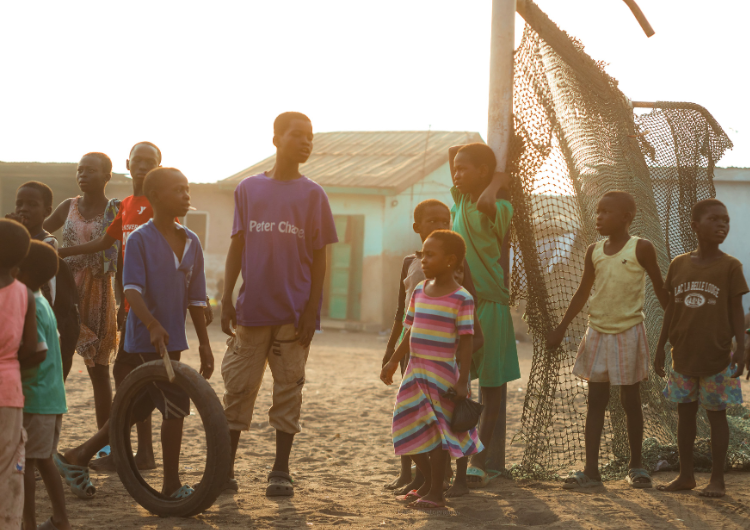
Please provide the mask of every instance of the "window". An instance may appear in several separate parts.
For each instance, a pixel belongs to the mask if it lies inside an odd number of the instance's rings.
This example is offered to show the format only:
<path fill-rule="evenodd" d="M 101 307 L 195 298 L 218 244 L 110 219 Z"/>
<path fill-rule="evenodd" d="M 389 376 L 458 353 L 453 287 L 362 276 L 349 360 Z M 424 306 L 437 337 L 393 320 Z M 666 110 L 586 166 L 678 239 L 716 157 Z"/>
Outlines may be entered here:
<path fill-rule="evenodd" d="M 209 219 L 209 213 L 201 211 L 189 211 L 185 218 L 185 226 L 195 233 L 199 239 L 204 252 L 207 247 Z"/>

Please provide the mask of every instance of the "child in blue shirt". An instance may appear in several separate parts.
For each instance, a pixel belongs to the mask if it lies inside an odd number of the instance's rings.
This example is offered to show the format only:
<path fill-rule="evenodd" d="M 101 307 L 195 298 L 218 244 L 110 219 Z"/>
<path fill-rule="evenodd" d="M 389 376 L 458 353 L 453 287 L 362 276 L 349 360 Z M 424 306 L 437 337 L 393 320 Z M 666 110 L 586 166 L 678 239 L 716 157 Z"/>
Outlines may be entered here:
<path fill-rule="evenodd" d="M 27 433 L 26 454 L 26 467 L 24 477 L 24 528 L 36 528 L 35 511 L 35 480 L 34 467 L 38 469 L 44 481 L 53 508 L 52 527 L 62 530 L 70 529 L 66 511 L 63 486 L 53 461 L 53 456 L 57 450 L 63 415 L 67 410 L 61 352 L 56 320 L 53 310 L 40 291 L 41 287 L 54 277 L 58 269 L 58 255 L 52 247 L 39 241 L 32 241 L 28 255 L 21 264 L 18 279 L 34 292 L 37 326 L 37 354 L 45 359 L 37 366 L 21 371 L 24 399 L 23 425 Z"/>
<path fill-rule="evenodd" d="M 171 359 L 179 361 L 181 352 L 188 348 L 184 319 L 189 311 L 199 340 L 200 372 L 207 379 L 212 375 L 214 364 L 204 317 L 206 298 L 203 255 L 198 237 L 191 231 L 175 222 L 175 218 L 185 216 L 191 205 L 187 178 L 175 168 L 157 168 L 148 173 L 144 182 L 144 191 L 154 209 L 154 218 L 133 232 L 128 239 L 123 274 L 124 291 L 131 308 L 126 324 L 124 352 L 117 360 L 131 370 L 144 363 L 161 359 L 160 348 L 167 347 Z M 141 421 L 157 407 L 163 416 L 162 439 L 164 472 L 162 493 L 177 499 L 185 498 L 193 493 L 193 489 L 181 483 L 178 473 L 183 421 L 190 409 L 189 396 L 176 385 L 158 382 L 155 386 L 150 384 L 133 406 L 132 421 Z M 95 490 L 89 480 L 88 463 L 97 451 L 109 442 L 108 422 L 91 439 L 80 446 L 57 456 L 56 462 L 62 473 L 79 471 L 85 473 L 85 481 L 68 481 L 74 491 L 81 488 L 92 495 Z"/>

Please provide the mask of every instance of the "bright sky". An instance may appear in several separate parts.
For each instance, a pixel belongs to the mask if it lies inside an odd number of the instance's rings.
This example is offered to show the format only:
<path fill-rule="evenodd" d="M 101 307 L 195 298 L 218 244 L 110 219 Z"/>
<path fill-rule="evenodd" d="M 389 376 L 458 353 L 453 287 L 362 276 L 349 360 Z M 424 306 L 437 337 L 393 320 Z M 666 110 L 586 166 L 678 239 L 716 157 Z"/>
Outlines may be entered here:
<path fill-rule="evenodd" d="M 0 64 L 4 78 L 0 91 L 0 161 L 76 161 L 87 151 L 104 151 L 113 159 L 116 171 L 123 171 L 130 146 L 140 140 L 154 141 L 164 152 L 164 164 L 181 168 L 192 182 L 220 180 L 272 154 L 272 122 L 277 113 L 295 109 L 310 115 L 316 132 L 353 130 L 470 130 L 486 135 L 491 0 L 380 0 L 376 2 L 333 0 L 201 2 L 171 1 L 86 2 L 72 0 L 0 3 Z M 702 0 L 638 0 L 657 34 L 648 40 L 622 0 L 538 0 L 538 5 L 565 30 L 583 41 L 590 55 L 609 64 L 608 70 L 630 99 L 692 101 L 707 106 L 736 144 L 719 165 L 750 167 L 750 106 L 745 99 L 750 80 L 745 58 L 750 1 L 728 0 L 713 4 Z M 517 38 L 524 22 L 517 16 Z"/>

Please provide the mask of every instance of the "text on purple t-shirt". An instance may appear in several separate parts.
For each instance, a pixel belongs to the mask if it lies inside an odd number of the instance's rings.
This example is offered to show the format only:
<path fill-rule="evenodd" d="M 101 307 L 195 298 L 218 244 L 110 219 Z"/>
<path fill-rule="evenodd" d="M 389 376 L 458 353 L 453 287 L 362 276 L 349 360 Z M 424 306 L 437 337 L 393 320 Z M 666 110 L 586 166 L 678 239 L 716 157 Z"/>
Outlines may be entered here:
<path fill-rule="evenodd" d="M 237 324 L 244 326 L 271 326 L 292 323 L 296 325 L 310 297 L 312 273 L 313 252 L 338 241 L 328 198 L 321 186 L 304 176 L 290 181 L 281 181 L 259 174 L 243 180 L 235 190 L 235 211 L 232 236 L 244 237 L 245 242 L 242 263 L 243 282 L 237 302 Z"/>

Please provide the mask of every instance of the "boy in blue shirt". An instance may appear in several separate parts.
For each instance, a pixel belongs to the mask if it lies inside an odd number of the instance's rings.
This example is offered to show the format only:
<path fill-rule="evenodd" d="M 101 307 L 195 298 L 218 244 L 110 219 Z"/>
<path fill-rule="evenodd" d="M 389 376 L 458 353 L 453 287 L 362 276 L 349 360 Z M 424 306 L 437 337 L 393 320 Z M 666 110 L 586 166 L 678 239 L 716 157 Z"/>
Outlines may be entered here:
<path fill-rule="evenodd" d="M 200 372 L 207 379 L 212 375 L 214 363 L 204 317 L 206 295 L 203 254 L 198 237 L 191 231 L 175 222 L 175 218 L 185 216 L 191 205 L 187 178 L 175 168 L 157 168 L 148 173 L 144 182 L 144 191 L 154 210 L 153 218 L 133 232 L 128 239 L 123 275 L 124 292 L 130 305 L 130 313 L 127 319 L 124 352 L 117 359 L 129 371 L 144 363 L 161 359 L 160 348 L 167 347 L 171 359 L 179 361 L 181 351 L 188 349 L 185 327 L 186 314 L 189 310 L 199 340 Z M 163 416 L 162 438 L 164 474 L 162 493 L 177 499 L 189 496 L 194 491 L 189 486 L 181 484 L 178 472 L 183 420 L 190 410 L 189 396 L 176 385 L 158 382 L 146 389 L 133 406 L 133 422 L 143 420 L 157 407 Z M 78 487 L 94 492 L 88 474 L 88 461 L 109 442 L 108 422 L 89 441 L 56 457 L 56 462 L 62 473 L 85 472 L 85 482 L 67 480 L 75 492 Z"/>
<path fill-rule="evenodd" d="M 24 477 L 24 507 L 23 512 L 24 528 L 36 528 L 35 511 L 35 480 L 34 467 L 38 469 L 44 481 L 53 509 L 53 515 L 46 525 L 61 530 L 71 529 L 67 516 L 63 486 L 52 459 L 57 449 L 63 414 L 67 412 L 61 352 L 56 320 L 53 310 L 40 291 L 41 287 L 54 277 L 58 269 L 58 255 L 52 247 L 39 241 L 32 241 L 28 255 L 21 264 L 18 279 L 34 292 L 37 326 L 37 355 L 45 358 L 39 365 L 21 371 L 24 399 L 24 428 L 27 432 L 26 453 L 26 467 Z"/>

